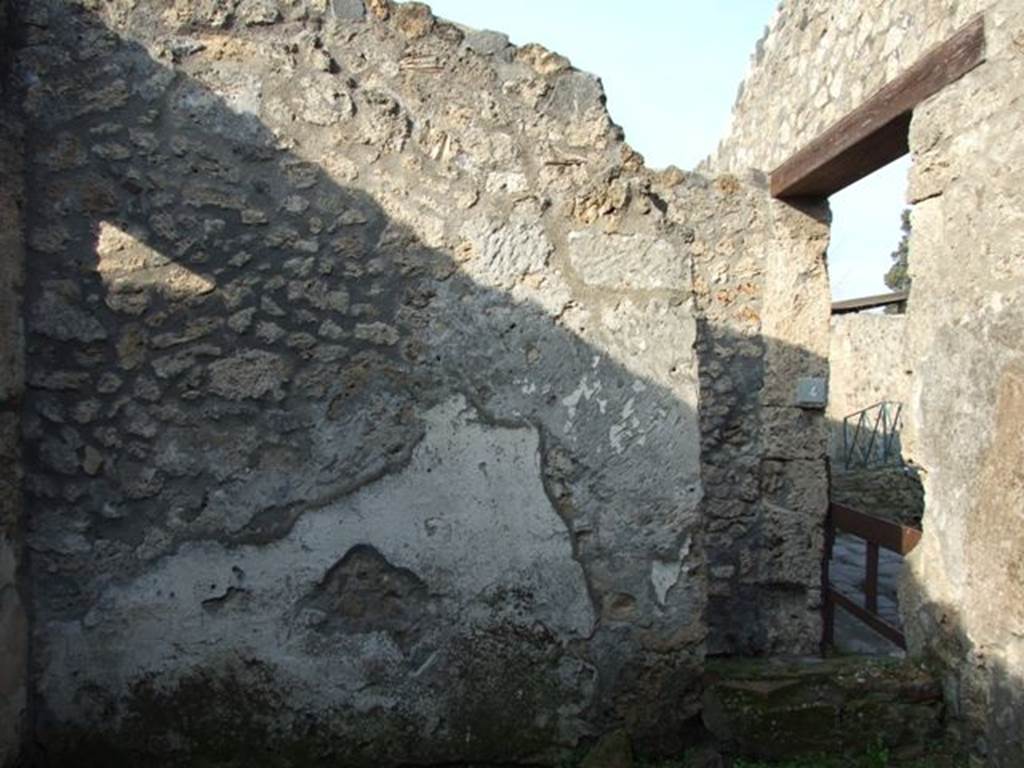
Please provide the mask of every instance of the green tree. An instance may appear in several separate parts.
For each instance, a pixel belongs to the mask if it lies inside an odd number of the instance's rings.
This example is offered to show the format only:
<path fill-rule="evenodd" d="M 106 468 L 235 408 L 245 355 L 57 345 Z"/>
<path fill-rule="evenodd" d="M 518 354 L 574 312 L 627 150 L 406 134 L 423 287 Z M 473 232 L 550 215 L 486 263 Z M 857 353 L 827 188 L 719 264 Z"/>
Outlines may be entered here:
<path fill-rule="evenodd" d="M 884 282 L 892 291 L 902 291 L 909 290 L 911 286 L 911 279 L 908 272 L 908 244 L 911 228 L 910 209 L 906 208 L 902 213 L 901 222 L 902 235 L 897 247 L 891 254 L 893 264 L 884 276 Z"/>

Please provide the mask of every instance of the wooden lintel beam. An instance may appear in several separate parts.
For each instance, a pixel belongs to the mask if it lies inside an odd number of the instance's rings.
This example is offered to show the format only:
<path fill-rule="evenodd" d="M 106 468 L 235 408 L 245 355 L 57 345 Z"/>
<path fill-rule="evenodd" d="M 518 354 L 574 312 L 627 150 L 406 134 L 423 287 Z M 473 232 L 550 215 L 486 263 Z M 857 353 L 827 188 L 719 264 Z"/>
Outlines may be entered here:
<path fill-rule="evenodd" d="M 776 198 L 827 197 L 907 153 L 909 124 L 912 112 L 917 105 L 981 64 L 985 58 L 984 18 L 978 15 L 946 41 L 930 49 L 911 67 L 884 86 L 859 107 L 837 122 L 769 174 L 771 194 Z"/>
<path fill-rule="evenodd" d="M 838 315 L 887 306 L 905 303 L 909 297 L 909 291 L 900 291 L 891 293 L 844 300 L 833 302 L 831 306 L 831 314 Z"/>

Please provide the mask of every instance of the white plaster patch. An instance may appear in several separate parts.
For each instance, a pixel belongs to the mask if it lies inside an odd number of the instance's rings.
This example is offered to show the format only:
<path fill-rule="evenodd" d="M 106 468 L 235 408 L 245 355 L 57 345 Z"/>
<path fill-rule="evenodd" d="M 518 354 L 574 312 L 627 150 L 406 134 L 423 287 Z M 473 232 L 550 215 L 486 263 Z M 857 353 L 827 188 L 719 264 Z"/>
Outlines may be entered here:
<path fill-rule="evenodd" d="M 656 559 L 652 561 L 651 574 L 651 580 L 659 605 L 665 606 L 668 593 L 678 582 L 681 576 L 684 562 L 690 551 L 692 541 L 688 535 L 681 548 L 678 559 L 672 560 L 664 560 Z"/>
<path fill-rule="evenodd" d="M 568 411 L 567 420 L 565 426 L 565 431 L 569 431 L 576 416 L 577 410 L 579 405 L 584 399 L 588 400 L 601 391 L 602 386 L 600 381 L 588 382 L 587 377 L 583 377 L 576 389 L 562 400 L 562 404 L 566 407 Z"/>
<path fill-rule="evenodd" d="M 635 397 L 631 397 L 624 405 L 621 414 L 621 421 L 609 427 L 609 440 L 613 450 L 620 455 L 626 448 L 626 441 L 629 437 L 638 433 L 640 429 L 641 423 L 635 412 Z M 645 443 L 645 435 L 640 435 L 635 442 L 641 445 Z"/>
<path fill-rule="evenodd" d="M 535 429 L 487 426 L 460 396 L 425 413 L 426 433 L 406 468 L 323 508 L 305 513 L 286 537 L 261 546 L 227 547 L 215 541 L 189 542 L 132 583 L 109 587 L 83 622 L 58 622 L 45 627 L 48 641 L 41 653 L 41 689 L 57 716 L 78 719 L 84 715 L 76 695 L 79 670 L 90 670 L 94 684 L 121 693 L 131 681 L 146 673 L 181 674 L 198 665 L 236 656 L 266 659 L 297 681 L 331 681 L 293 694 L 328 705 L 343 703 L 369 707 L 373 702 L 358 695 L 381 663 L 398 670 L 406 661 L 387 633 L 333 635 L 328 645 L 310 653 L 309 615 L 297 608 L 335 563 L 356 544 L 370 545 L 396 567 L 409 569 L 425 582 L 439 610 L 422 658 L 446 646 L 446 636 L 517 618 L 492 598 L 500 590 L 531 595 L 530 623 L 538 622 L 563 639 L 588 636 L 595 621 L 581 565 L 573 559 L 569 533 L 544 492 L 540 473 L 539 436 Z M 202 603 L 233 594 L 240 600 L 212 611 Z"/>

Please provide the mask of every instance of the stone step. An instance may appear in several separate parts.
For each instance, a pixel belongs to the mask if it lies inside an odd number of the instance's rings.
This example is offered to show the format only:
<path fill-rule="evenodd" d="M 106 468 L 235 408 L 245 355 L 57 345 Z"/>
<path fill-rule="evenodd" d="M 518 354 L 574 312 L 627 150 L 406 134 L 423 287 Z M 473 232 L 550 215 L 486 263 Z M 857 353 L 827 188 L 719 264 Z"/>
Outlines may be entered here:
<path fill-rule="evenodd" d="M 875 747 L 884 746 L 893 754 L 909 758 L 927 754 L 945 735 L 945 716 L 941 686 L 928 670 L 910 661 L 860 657 L 841 657 L 829 659 L 734 658 L 708 660 L 702 719 L 724 754 L 750 759 L 773 760 L 805 757 L 820 754 L 858 754 Z"/>

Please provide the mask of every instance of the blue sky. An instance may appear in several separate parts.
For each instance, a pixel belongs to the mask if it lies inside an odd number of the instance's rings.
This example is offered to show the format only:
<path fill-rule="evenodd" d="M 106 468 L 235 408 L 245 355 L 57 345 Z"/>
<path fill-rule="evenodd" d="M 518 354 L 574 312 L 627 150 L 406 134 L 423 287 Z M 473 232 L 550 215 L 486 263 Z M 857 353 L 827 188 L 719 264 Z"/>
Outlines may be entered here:
<path fill-rule="evenodd" d="M 726 129 L 737 89 L 747 71 L 754 46 L 774 12 L 777 0 L 649 0 L 643 4 L 606 0 L 434 0 L 429 3 L 438 16 L 473 27 L 505 32 L 516 45 L 536 42 L 569 58 L 577 68 L 596 74 L 603 80 L 612 119 L 624 128 L 627 140 L 655 169 L 671 164 L 690 170 L 713 151 Z M 835 299 L 886 292 L 882 277 L 891 262 L 889 256 L 899 240 L 907 162 L 897 163 L 832 198 L 834 224 L 829 263 Z"/>

